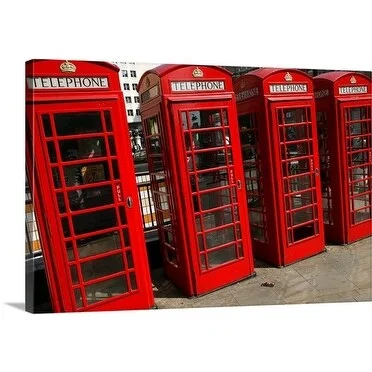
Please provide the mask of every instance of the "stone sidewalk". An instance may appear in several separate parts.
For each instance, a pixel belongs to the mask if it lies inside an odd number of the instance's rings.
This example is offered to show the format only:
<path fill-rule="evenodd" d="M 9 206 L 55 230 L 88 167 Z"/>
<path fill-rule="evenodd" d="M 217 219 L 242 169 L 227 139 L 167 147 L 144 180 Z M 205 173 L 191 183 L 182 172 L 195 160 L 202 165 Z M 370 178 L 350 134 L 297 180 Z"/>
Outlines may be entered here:
<path fill-rule="evenodd" d="M 371 237 L 347 246 L 328 245 L 325 252 L 283 268 L 272 267 L 263 262 L 256 260 L 255 265 L 256 276 L 234 284 L 201 297 L 189 298 L 184 297 L 172 283 L 164 277 L 161 271 L 153 272 L 153 285 L 155 301 L 159 309 L 174 308 L 189 308 L 229 306 L 270 305 L 278 304 L 321 303 L 372 301 L 372 285 L 371 281 L 372 267 L 372 237 Z M 274 283 L 272 287 L 261 286 L 263 282 Z"/>

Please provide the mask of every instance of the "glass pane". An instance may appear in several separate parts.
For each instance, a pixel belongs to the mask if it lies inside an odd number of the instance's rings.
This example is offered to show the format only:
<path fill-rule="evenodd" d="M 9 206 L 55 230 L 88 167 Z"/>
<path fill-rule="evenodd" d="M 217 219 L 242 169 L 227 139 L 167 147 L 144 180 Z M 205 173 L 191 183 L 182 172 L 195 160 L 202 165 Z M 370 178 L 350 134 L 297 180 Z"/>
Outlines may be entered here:
<path fill-rule="evenodd" d="M 357 194 L 366 192 L 372 189 L 371 186 L 372 180 L 364 179 L 363 178 L 358 181 L 359 182 L 354 182 L 350 187 L 350 195 L 353 194 Z"/>
<path fill-rule="evenodd" d="M 45 114 L 43 115 L 42 116 L 42 120 L 44 131 L 45 138 L 46 137 L 51 137 L 52 135 L 52 131 L 50 118 L 49 114 Z"/>
<path fill-rule="evenodd" d="M 238 245 L 238 251 L 239 257 L 243 257 L 244 255 L 243 247 L 242 243 L 239 242 Z"/>
<path fill-rule="evenodd" d="M 147 139 L 148 149 L 148 153 L 151 154 L 161 154 L 162 152 L 160 137 L 158 136 L 154 136 L 156 137 L 151 137 Z"/>
<path fill-rule="evenodd" d="M 201 203 L 203 211 L 204 210 L 215 208 L 225 205 L 229 204 L 231 203 L 230 194 L 230 189 L 226 188 L 226 189 L 216 191 L 203 194 L 200 195 Z"/>
<path fill-rule="evenodd" d="M 88 304 L 96 303 L 97 302 L 120 295 L 124 293 L 128 292 L 128 287 L 125 275 L 120 277 L 103 281 L 85 287 Z"/>
<path fill-rule="evenodd" d="M 353 153 L 351 156 L 351 163 L 350 160 L 350 155 L 349 158 L 349 166 L 352 166 L 362 164 L 369 163 L 369 155 L 368 151 L 359 151 L 361 152 Z"/>
<path fill-rule="evenodd" d="M 95 212 L 86 213 L 72 217 L 72 221 L 73 223 L 75 234 L 83 234 L 96 231 L 97 230 L 104 229 L 117 226 L 116 213 L 114 207 L 109 209 L 103 210 Z"/>
<path fill-rule="evenodd" d="M 130 269 L 134 267 L 132 252 L 131 250 L 127 250 L 126 252 L 126 256 L 127 260 L 128 269 Z"/>
<path fill-rule="evenodd" d="M 224 225 L 225 224 L 231 223 L 233 222 L 232 215 L 232 209 L 230 208 L 227 208 L 213 212 L 205 213 L 203 213 L 201 217 L 202 217 L 205 230 Z"/>
<path fill-rule="evenodd" d="M 281 145 L 282 155 L 282 159 L 289 158 L 294 158 L 312 154 L 312 143 L 310 142 L 302 142 L 302 143 L 291 145 Z"/>
<path fill-rule="evenodd" d="M 78 276 L 77 269 L 75 265 L 71 266 L 70 268 L 72 283 L 74 284 L 78 284 L 79 282 Z"/>
<path fill-rule="evenodd" d="M 74 292 L 76 304 L 76 307 L 79 308 L 83 307 L 83 305 L 81 291 L 80 289 L 75 289 Z"/>
<path fill-rule="evenodd" d="M 194 162 L 190 164 L 189 165 L 189 170 L 193 170 L 193 166 L 196 166 L 196 170 L 214 168 L 220 167 L 226 165 L 226 154 L 225 150 L 219 150 L 217 151 L 212 151 L 204 152 L 201 154 L 196 154 L 194 155 L 194 159 L 188 159 L 188 161 L 192 160 Z M 192 157 L 190 154 L 190 158 Z"/>
<path fill-rule="evenodd" d="M 89 188 L 68 192 L 69 203 L 71 211 L 82 209 L 86 209 L 106 205 L 114 203 L 113 195 L 111 186 L 103 186 L 99 187 Z"/>
<path fill-rule="evenodd" d="M 311 179 L 310 175 L 303 175 L 305 176 L 294 177 L 285 182 L 286 188 L 286 193 L 298 191 L 310 188 L 311 186 Z M 287 181 L 289 185 L 289 190 L 287 186 L 287 185 Z"/>
<path fill-rule="evenodd" d="M 208 260 L 209 268 L 212 268 L 222 264 L 236 259 L 237 257 L 236 256 L 235 245 L 231 245 L 231 246 L 211 252 L 207 253 L 208 257 Z"/>
<path fill-rule="evenodd" d="M 76 113 L 64 113 L 54 114 L 54 118 L 55 122 L 57 135 L 61 136 L 66 135 L 73 135 L 78 134 L 89 133 L 102 132 L 102 126 L 100 112 L 80 112 Z"/>
<path fill-rule="evenodd" d="M 200 256 L 200 260 L 201 268 L 202 270 L 206 270 L 206 258 L 205 254 L 201 254 Z"/>
<path fill-rule="evenodd" d="M 223 130 L 215 130 L 211 131 L 207 131 L 195 133 L 192 134 L 193 148 L 196 149 L 202 149 L 218 147 L 224 146 L 225 144 L 228 145 L 225 141 L 223 133 Z"/>
<path fill-rule="evenodd" d="M 113 175 L 114 179 L 119 179 L 120 177 L 119 169 L 118 167 L 118 163 L 116 159 L 112 159 L 112 161 Z M 106 170 L 105 173 L 107 176 L 108 179 L 109 177 L 109 173 L 107 168 L 107 172 Z"/>
<path fill-rule="evenodd" d="M 305 109 L 303 108 L 299 108 L 297 109 L 285 109 L 283 110 L 284 114 L 284 124 L 290 124 L 297 123 L 306 122 L 306 118 Z"/>
<path fill-rule="evenodd" d="M 67 161 L 83 159 L 98 157 L 107 155 L 106 150 L 104 139 L 103 137 L 95 137 L 93 138 L 88 138 L 72 140 L 64 140 L 59 141 L 59 147 L 61 155 L 62 161 Z"/>
<path fill-rule="evenodd" d="M 168 246 L 166 252 L 166 253 L 168 261 L 177 265 L 178 264 L 177 260 L 177 256 L 174 250 L 169 248 Z"/>
<path fill-rule="evenodd" d="M 285 141 L 288 142 L 300 140 L 304 139 L 308 139 L 310 137 L 310 133 L 308 133 L 309 127 L 308 125 L 298 125 L 294 126 L 287 126 L 283 128 L 285 136 Z"/>
<path fill-rule="evenodd" d="M 371 213 L 371 207 L 356 211 L 355 214 L 355 223 L 358 223 L 363 221 L 368 220 L 372 218 Z"/>
<path fill-rule="evenodd" d="M 293 228 L 293 240 L 294 242 L 310 237 L 315 235 L 315 229 L 314 224 L 317 224 L 315 223 L 311 223 L 309 224 L 304 226 L 296 227 Z M 292 236 L 289 241 L 291 242 L 292 240 Z"/>
<path fill-rule="evenodd" d="M 104 111 L 104 115 L 106 127 L 106 131 L 110 132 L 112 131 L 112 127 L 111 116 L 110 111 Z"/>
<path fill-rule="evenodd" d="M 146 118 L 146 123 L 148 134 L 151 135 L 159 134 L 160 133 L 158 124 L 156 115 L 155 117 L 154 117 L 147 119 Z"/>
<path fill-rule="evenodd" d="M 349 201 L 352 203 L 352 201 L 354 205 L 354 209 L 359 209 L 363 207 L 369 206 L 371 203 L 371 195 L 368 193 L 369 194 L 359 195 Z"/>
<path fill-rule="evenodd" d="M 124 243 L 126 247 L 130 247 L 130 243 L 129 230 L 126 228 L 122 230 L 124 239 Z"/>
<path fill-rule="evenodd" d="M 87 281 L 112 274 L 117 273 L 124 270 L 123 257 L 121 253 L 102 258 L 89 261 L 90 262 L 81 263 L 81 269 L 84 282 Z"/>
<path fill-rule="evenodd" d="M 286 208 L 287 210 L 299 208 L 306 205 L 312 204 L 313 200 L 311 191 L 299 194 L 290 196 L 286 198 Z"/>
<path fill-rule="evenodd" d="M 254 225 L 264 226 L 264 214 L 262 213 L 250 210 L 249 211 L 249 220 L 250 224 L 256 224 Z"/>
<path fill-rule="evenodd" d="M 205 250 L 203 236 L 203 234 L 199 234 L 198 237 L 198 241 L 199 251 L 201 251 Z"/>
<path fill-rule="evenodd" d="M 230 165 L 232 161 L 231 152 L 232 151 L 228 151 L 228 157 L 226 157 L 226 150 L 224 149 L 222 150 L 214 151 L 210 151 L 202 153 L 198 153 L 194 155 L 194 159 L 193 160 L 192 155 L 188 155 L 187 159 L 188 163 L 188 170 L 192 171 L 196 165 L 196 170 L 199 170 L 219 167 L 227 165 L 226 159 Z"/>
<path fill-rule="evenodd" d="M 49 155 L 49 159 L 51 163 L 55 163 L 57 162 L 57 158 L 56 153 L 54 142 L 47 142 L 48 152 Z"/>
<path fill-rule="evenodd" d="M 210 172 L 200 173 L 197 175 L 199 190 L 202 190 L 215 188 L 228 185 L 228 177 L 227 168 L 226 168 Z"/>
<path fill-rule="evenodd" d="M 62 187 L 61 180 L 58 168 L 52 168 L 52 174 L 54 186 L 57 189 Z"/>
<path fill-rule="evenodd" d="M 62 227 L 64 236 L 66 237 L 70 237 L 70 235 L 71 235 L 67 217 L 63 217 L 65 218 L 61 218 Z"/>
<path fill-rule="evenodd" d="M 71 241 L 67 242 L 66 243 L 66 248 L 68 259 L 69 261 L 73 261 L 74 259 L 73 245 Z"/>
<path fill-rule="evenodd" d="M 113 136 L 109 136 L 108 139 L 109 143 L 110 153 L 111 156 L 115 156 L 116 154 L 116 148 L 115 141 Z"/>
<path fill-rule="evenodd" d="M 64 213 L 66 212 L 66 208 L 65 204 L 64 197 L 63 193 L 58 193 L 56 194 L 57 200 L 57 202 L 59 210 L 60 213 Z"/>
<path fill-rule="evenodd" d="M 164 230 L 164 238 L 165 242 L 173 246 L 174 246 L 173 235 L 172 233 L 165 229 Z"/>
<path fill-rule="evenodd" d="M 133 290 L 137 289 L 137 285 L 135 273 L 133 272 L 131 272 L 129 276 L 130 276 L 130 281 L 131 289 Z"/>
<path fill-rule="evenodd" d="M 250 227 L 251 231 L 251 235 L 252 239 L 259 241 L 264 242 L 266 241 L 265 236 L 265 232 L 264 228 L 259 227 L 251 225 Z"/>
<path fill-rule="evenodd" d="M 314 219 L 313 213 L 313 209 L 314 208 L 310 207 L 302 210 L 298 211 L 291 212 L 292 214 L 293 225 L 295 225 L 303 223 Z M 290 225 L 290 224 L 291 223 L 287 224 Z"/>
<path fill-rule="evenodd" d="M 119 206 L 119 212 L 122 226 L 123 224 L 124 226 L 127 222 L 126 214 L 125 209 L 123 206 Z"/>
<path fill-rule="evenodd" d="M 91 256 L 107 252 L 121 248 L 120 240 L 118 232 L 116 231 L 110 233 L 102 234 L 95 235 L 88 238 L 80 239 L 76 240 L 79 257 L 82 258 Z"/>
<path fill-rule="evenodd" d="M 286 175 L 295 175 L 304 173 L 308 173 L 310 171 L 309 164 L 309 159 L 303 159 L 301 160 L 296 160 L 288 162 L 284 162 L 283 165 L 283 174 Z"/>
<path fill-rule="evenodd" d="M 206 243 L 207 247 L 206 248 L 208 249 L 221 245 L 225 244 L 229 242 L 235 241 L 234 231 L 234 227 L 229 227 L 227 228 L 215 231 L 208 233 L 205 234 L 206 238 Z"/>
<path fill-rule="evenodd" d="M 108 164 L 105 160 L 104 162 L 90 163 L 86 165 L 79 165 L 67 166 L 63 167 L 66 185 L 67 187 L 74 186 L 78 186 L 78 185 L 110 180 L 110 176 Z"/>
<path fill-rule="evenodd" d="M 163 172 L 165 169 L 163 159 L 162 157 L 159 157 L 155 158 L 150 158 L 150 160 L 153 164 L 154 173 L 155 172 Z"/>

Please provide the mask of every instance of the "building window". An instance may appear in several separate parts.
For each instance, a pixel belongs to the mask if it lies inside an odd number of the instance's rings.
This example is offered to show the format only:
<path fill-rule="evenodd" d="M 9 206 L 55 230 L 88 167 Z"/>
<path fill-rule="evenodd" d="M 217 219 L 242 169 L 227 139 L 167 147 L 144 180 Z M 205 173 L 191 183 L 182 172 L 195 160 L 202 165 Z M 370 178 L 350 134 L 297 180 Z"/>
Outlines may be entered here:
<path fill-rule="evenodd" d="M 130 72 L 130 76 L 132 77 L 136 77 L 136 71 L 132 70 Z"/>
<path fill-rule="evenodd" d="M 126 70 L 122 70 L 122 77 L 128 77 L 128 71 Z"/>
<path fill-rule="evenodd" d="M 126 103 L 132 103 L 132 101 L 131 97 L 125 97 Z"/>
<path fill-rule="evenodd" d="M 137 84 L 135 83 L 133 84 L 132 85 L 132 89 L 135 90 L 137 89 Z"/>
<path fill-rule="evenodd" d="M 140 114 L 140 109 L 136 109 L 136 115 L 139 116 Z"/>
<path fill-rule="evenodd" d="M 131 109 L 127 110 L 128 117 L 129 116 L 133 116 L 133 111 L 134 110 Z"/>
<path fill-rule="evenodd" d="M 135 98 L 134 96 L 134 101 L 135 103 L 139 103 L 140 101 L 139 97 L 137 95 Z"/>
<path fill-rule="evenodd" d="M 123 84 L 124 90 L 130 90 L 130 87 L 128 83 L 125 83 Z"/>

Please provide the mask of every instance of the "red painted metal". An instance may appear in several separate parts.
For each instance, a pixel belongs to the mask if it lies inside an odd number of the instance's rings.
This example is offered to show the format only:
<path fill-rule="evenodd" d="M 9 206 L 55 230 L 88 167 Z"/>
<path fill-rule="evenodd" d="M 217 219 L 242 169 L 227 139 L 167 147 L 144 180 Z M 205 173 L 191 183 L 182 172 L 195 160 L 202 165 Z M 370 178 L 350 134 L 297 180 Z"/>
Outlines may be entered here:
<path fill-rule="evenodd" d="M 174 65 L 164 65 L 144 73 L 138 85 L 141 103 L 141 114 L 145 136 L 150 174 L 160 241 L 162 250 L 165 273 L 187 296 L 200 295 L 217 289 L 250 276 L 254 274 L 247 214 L 246 198 L 241 159 L 235 100 L 232 88 L 231 74 L 222 68 L 210 66 Z"/>
<path fill-rule="evenodd" d="M 315 107 L 311 77 L 303 72 L 292 69 L 267 69 L 263 68 L 250 72 L 234 80 L 234 90 L 236 94 L 244 169 L 247 189 L 249 217 L 254 256 L 277 266 L 285 266 L 321 252 L 325 250 L 319 175 L 319 161 L 315 121 Z"/>
<path fill-rule="evenodd" d="M 314 78 L 314 88 L 315 92 L 320 151 L 325 232 L 327 241 L 340 244 L 347 244 L 372 235 L 372 130 L 371 117 L 372 97 L 371 80 L 363 74 L 344 71 L 338 71 L 321 74 Z"/>
<path fill-rule="evenodd" d="M 154 303 L 135 177 L 134 166 L 132 160 L 123 98 L 118 75 L 119 68 L 107 63 L 78 61 L 35 60 L 26 62 L 26 125 L 27 129 L 26 150 L 26 165 L 30 178 L 37 219 L 39 223 L 43 253 L 54 312 L 121 310 L 128 309 L 146 309 L 152 307 Z"/>

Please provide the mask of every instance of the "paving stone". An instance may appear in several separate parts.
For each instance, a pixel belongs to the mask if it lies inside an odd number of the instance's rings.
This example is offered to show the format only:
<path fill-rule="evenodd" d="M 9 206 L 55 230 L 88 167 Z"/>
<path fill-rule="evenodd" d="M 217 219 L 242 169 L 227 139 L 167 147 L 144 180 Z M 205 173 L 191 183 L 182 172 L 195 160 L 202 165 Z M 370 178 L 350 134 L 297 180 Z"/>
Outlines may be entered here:
<path fill-rule="evenodd" d="M 362 289 L 358 289 L 357 291 L 358 293 L 355 297 L 355 298 L 358 302 L 367 301 L 372 301 L 372 288 L 371 286 L 368 288 Z"/>
<path fill-rule="evenodd" d="M 294 303 L 301 303 L 305 304 L 316 303 L 332 303 L 353 302 L 357 302 L 356 297 L 361 295 L 355 290 L 353 291 L 340 292 L 316 297 L 308 298 L 300 300 L 293 302 Z"/>

